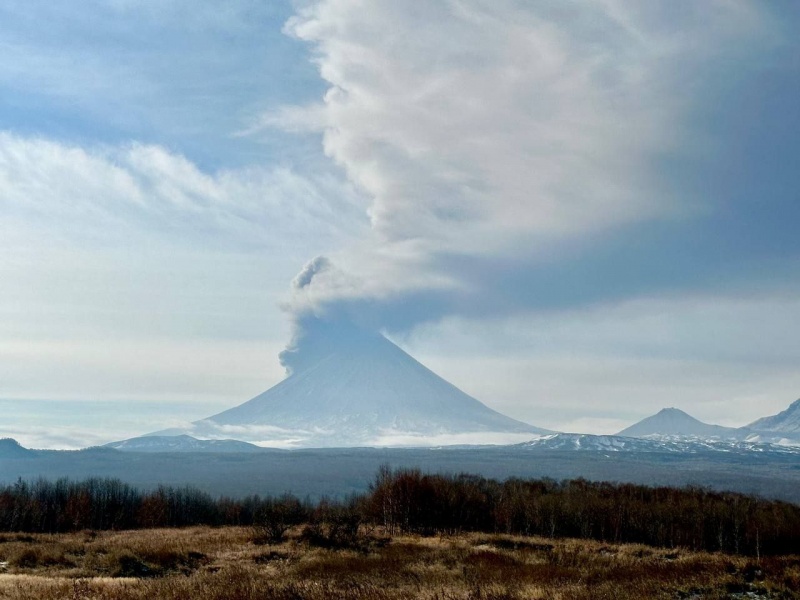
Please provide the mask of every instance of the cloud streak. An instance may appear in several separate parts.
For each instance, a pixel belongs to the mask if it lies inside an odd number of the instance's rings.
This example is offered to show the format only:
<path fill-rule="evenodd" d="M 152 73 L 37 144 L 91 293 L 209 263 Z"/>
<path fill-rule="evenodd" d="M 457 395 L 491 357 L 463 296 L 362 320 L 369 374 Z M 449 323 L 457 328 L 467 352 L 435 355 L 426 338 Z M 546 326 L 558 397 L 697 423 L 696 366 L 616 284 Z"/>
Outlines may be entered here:
<path fill-rule="evenodd" d="M 7 218 L 56 228 L 64 235 L 88 239 L 119 239 L 120 234 L 160 233 L 173 239 L 216 238 L 231 246 L 283 246 L 314 238 L 330 243 L 336 238 L 350 237 L 364 222 L 355 204 L 356 194 L 338 178 L 324 172 L 309 178 L 284 167 L 264 168 L 251 167 L 207 173 L 183 156 L 154 145 L 99 146 L 89 149 L 48 140 L 0 133 L 0 209 Z"/>

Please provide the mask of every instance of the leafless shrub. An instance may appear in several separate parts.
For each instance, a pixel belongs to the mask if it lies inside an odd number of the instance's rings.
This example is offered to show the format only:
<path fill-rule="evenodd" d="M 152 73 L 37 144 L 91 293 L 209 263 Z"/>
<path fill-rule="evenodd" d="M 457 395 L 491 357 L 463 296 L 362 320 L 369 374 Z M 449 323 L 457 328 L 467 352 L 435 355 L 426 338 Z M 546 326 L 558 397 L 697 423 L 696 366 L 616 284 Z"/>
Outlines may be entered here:
<path fill-rule="evenodd" d="M 198 597 L 206 600 L 322 599 L 391 600 L 414 597 L 426 600 L 511 600 L 535 598 L 639 600 L 645 598 L 675 600 L 701 597 L 714 600 L 749 597 L 773 600 L 797 598 L 800 587 L 800 556 L 774 556 L 757 560 L 732 555 L 699 553 L 680 548 L 674 560 L 663 559 L 674 551 L 580 540 L 480 534 L 463 534 L 440 537 L 396 536 L 391 543 L 362 549 L 314 546 L 292 538 L 279 545 L 259 549 L 252 544 L 250 527 L 198 528 L 100 532 L 90 540 L 84 533 L 34 537 L 34 542 L 8 541 L 0 545 L 0 563 L 30 550 L 28 566 L 12 564 L 0 580 L 0 598 L 12 600 L 175 600 Z M 75 564 L 47 564 L 46 556 L 62 556 Z"/>

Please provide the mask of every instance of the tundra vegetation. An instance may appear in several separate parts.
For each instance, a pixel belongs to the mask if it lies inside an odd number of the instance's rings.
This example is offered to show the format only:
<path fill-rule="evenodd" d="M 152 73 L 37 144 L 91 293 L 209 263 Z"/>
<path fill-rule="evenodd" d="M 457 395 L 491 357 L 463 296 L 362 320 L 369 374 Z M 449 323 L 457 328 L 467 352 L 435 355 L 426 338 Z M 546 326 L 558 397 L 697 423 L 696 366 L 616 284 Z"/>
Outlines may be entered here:
<path fill-rule="evenodd" d="M 16 482 L 0 491 L 0 598 L 171 599 L 361 598 L 502 599 L 531 598 L 800 598 L 800 506 L 750 497 L 695 489 L 674 489 L 600 483 L 508 480 L 501 482 L 465 475 L 447 476 L 384 468 L 378 473 L 368 494 L 338 501 L 307 502 L 290 496 L 271 498 L 215 499 L 197 490 L 165 488 L 142 492 L 115 480 Z"/>

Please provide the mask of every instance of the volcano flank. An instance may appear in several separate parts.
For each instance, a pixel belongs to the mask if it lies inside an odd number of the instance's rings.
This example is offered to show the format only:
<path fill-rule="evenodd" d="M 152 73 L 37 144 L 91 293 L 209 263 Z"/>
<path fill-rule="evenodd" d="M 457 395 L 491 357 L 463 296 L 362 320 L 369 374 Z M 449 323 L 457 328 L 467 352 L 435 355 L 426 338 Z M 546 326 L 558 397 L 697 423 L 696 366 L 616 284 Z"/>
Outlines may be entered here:
<path fill-rule="evenodd" d="M 435 374 L 379 333 L 350 329 L 346 335 L 336 335 L 330 332 L 301 340 L 302 348 L 287 351 L 281 358 L 289 371 L 288 377 L 267 391 L 240 405 L 192 424 L 191 428 L 162 431 L 152 435 L 172 435 L 185 434 L 208 439 L 237 439 L 265 446 L 288 447 L 424 446 L 462 444 L 504 444 L 525 441 L 548 431 L 513 419 L 493 410 Z"/>

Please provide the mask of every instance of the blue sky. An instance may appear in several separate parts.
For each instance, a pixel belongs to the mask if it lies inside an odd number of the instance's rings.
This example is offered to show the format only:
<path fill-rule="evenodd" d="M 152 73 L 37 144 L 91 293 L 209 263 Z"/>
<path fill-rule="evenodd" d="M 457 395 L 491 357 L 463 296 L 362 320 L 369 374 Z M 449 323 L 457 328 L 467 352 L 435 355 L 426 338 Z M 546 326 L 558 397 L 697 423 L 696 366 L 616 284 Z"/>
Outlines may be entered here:
<path fill-rule="evenodd" d="M 79 4 L 6 1 L 0 9 L 0 395 L 6 416 L 0 432 L 36 446 L 79 447 L 191 421 L 244 401 L 284 377 L 278 357 L 300 317 L 350 321 L 382 330 L 430 367 L 499 411 L 543 427 L 608 433 L 670 405 L 708 421 L 737 426 L 782 409 L 800 395 L 800 47 L 796 38 L 800 9 L 793 2 L 742 0 L 623 2 L 618 0 L 383 2 L 348 0 L 289 2 L 116 0 Z M 319 256 L 307 285 L 291 287 L 294 275 Z"/>

